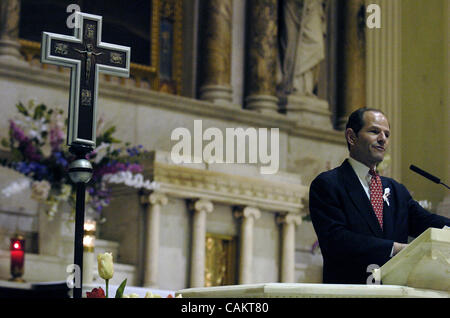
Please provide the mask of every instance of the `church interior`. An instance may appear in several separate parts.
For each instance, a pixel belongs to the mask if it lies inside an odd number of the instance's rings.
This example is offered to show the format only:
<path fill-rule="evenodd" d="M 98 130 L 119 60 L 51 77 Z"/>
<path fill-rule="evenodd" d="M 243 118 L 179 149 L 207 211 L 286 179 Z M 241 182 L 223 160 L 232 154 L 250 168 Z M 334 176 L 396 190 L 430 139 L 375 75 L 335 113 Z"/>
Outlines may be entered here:
<path fill-rule="evenodd" d="M 409 170 L 411 163 L 450 182 L 450 112 L 449 85 L 450 1 L 444 0 L 140 0 L 130 1 L 78 0 L 1 0 L 0 9 L 0 189 L 0 280 L 7 281 L 11 278 L 10 240 L 19 233 L 24 243 L 25 258 L 21 275 L 26 282 L 66 281 L 74 256 L 74 191 L 64 169 L 47 179 L 50 164 L 67 167 L 66 136 L 71 73 L 68 67 L 41 63 L 42 31 L 72 36 L 75 28 L 74 11 L 102 16 L 101 41 L 131 48 L 129 78 L 96 72 L 98 87 L 96 122 L 97 143 L 92 158 L 95 184 L 87 185 L 86 220 L 94 224 L 92 248 L 85 248 L 84 282 L 91 287 L 103 283 L 92 255 L 111 251 L 115 263 L 111 285 L 119 285 L 126 277 L 128 286 L 175 292 L 184 288 L 264 283 L 322 283 L 322 256 L 308 211 L 309 185 L 317 175 L 340 165 L 349 156 L 343 130 L 350 112 L 364 106 L 382 110 L 390 120 L 391 142 L 386 158 L 378 168 L 382 175 L 396 179 L 410 190 L 413 197 L 434 213 L 450 217 L 450 192 Z M 24 153 L 40 157 L 40 171 L 19 155 Z M 34 141 L 35 149 L 21 149 L 17 140 Z M 114 170 L 118 156 L 125 170 Z M 92 60 L 101 59 L 93 51 Z M 113 171 L 129 172 L 114 176 Z M 108 156 L 113 159 L 102 167 Z"/>

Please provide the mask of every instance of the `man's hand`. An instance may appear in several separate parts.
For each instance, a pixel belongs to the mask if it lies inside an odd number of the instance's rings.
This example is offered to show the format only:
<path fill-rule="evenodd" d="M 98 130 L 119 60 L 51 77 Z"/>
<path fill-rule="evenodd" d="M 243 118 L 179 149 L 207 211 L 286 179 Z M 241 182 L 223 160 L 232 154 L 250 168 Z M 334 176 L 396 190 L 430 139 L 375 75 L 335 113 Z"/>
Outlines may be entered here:
<path fill-rule="evenodd" d="M 393 255 L 394 255 L 398 254 L 401 250 L 408 246 L 408 244 L 398 243 L 399 242 L 394 242 L 394 248 Z"/>

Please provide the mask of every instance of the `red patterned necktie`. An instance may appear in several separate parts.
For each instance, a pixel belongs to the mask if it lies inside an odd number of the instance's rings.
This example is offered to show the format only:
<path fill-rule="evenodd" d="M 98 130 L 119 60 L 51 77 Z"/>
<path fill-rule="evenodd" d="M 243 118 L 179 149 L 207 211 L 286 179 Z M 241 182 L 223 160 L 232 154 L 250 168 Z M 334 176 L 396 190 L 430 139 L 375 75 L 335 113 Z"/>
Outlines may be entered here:
<path fill-rule="evenodd" d="M 376 173 L 374 169 L 370 169 L 368 173 L 372 176 L 370 182 L 369 186 L 370 196 L 370 200 L 374 210 L 376 216 L 379 222 L 382 229 L 383 229 L 383 208 L 382 187 L 381 180 L 380 176 Z"/>

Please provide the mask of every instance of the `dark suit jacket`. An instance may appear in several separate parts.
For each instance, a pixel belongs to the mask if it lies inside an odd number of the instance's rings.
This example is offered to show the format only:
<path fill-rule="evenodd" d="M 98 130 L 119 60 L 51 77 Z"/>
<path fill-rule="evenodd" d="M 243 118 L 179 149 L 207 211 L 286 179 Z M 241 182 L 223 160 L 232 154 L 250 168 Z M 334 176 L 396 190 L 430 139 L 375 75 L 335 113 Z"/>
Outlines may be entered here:
<path fill-rule="evenodd" d="M 368 265 L 375 264 L 380 267 L 389 260 L 394 241 L 401 243 L 407 243 L 408 236 L 416 237 L 430 227 L 441 228 L 445 225 L 450 226 L 450 219 L 430 213 L 413 200 L 406 188 L 391 178 L 381 177 L 383 189 L 390 187 L 389 206 L 384 200 L 383 215 L 383 230 L 381 229 L 370 202 L 357 176 L 349 162 L 345 160 L 341 166 L 321 174 L 314 179 L 310 187 L 309 206 L 311 219 L 318 238 L 323 258 L 323 283 L 365 284 L 370 274 L 367 270 Z"/>

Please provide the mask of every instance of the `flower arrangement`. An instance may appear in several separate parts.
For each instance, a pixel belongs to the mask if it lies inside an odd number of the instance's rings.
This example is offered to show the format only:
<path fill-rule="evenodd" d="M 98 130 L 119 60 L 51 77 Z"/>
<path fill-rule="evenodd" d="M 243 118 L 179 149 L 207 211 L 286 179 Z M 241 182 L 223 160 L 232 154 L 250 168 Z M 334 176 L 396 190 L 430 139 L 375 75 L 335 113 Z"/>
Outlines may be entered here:
<path fill-rule="evenodd" d="M 67 202 L 71 205 L 74 213 L 76 188 L 70 179 L 67 172 L 69 164 L 76 158 L 69 151 L 65 144 L 67 121 L 63 119 L 63 110 L 50 108 L 43 104 L 36 105 L 32 100 L 26 106 L 20 102 L 16 105 L 18 112 L 18 118 L 9 120 L 9 139 L 3 138 L 1 142 L 2 146 L 10 150 L 11 156 L 0 161 L 2 165 L 13 169 L 25 175 L 29 181 L 21 180 L 10 185 L 2 191 L 3 195 L 8 196 L 18 192 L 23 188 L 31 185 L 33 199 L 46 205 L 49 218 L 53 218 L 58 211 L 60 203 Z M 146 152 L 141 145 L 135 146 L 126 143 L 120 147 L 114 147 L 122 142 L 114 137 L 115 125 L 105 129 L 104 119 L 100 118 L 97 123 L 97 147 L 85 157 L 92 162 L 93 169 L 93 175 L 86 188 L 86 211 L 90 211 L 90 217 L 102 221 L 102 209 L 109 205 L 111 196 L 110 182 L 120 183 L 141 188 L 154 189 L 155 183 L 143 182 L 142 174 L 143 168 L 140 162 Z M 134 182 L 136 178 L 141 182 Z"/>
<path fill-rule="evenodd" d="M 86 292 L 86 298 L 109 298 L 109 280 L 113 277 L 114 273 L 114 269 L 113 258 L 112 253 L 105 252 L 107 253 L 99 254 L 97 256 L 98 268 L 98 272 L 100 277 L 105 280 L 106 293 L 101 287 L 93 288 L 91 292 Z M 127 279 L 124 279 L 117 289 L 116 291 L 115 298 L 139 298 L 139 295 L 134 293 L 125 295 L 124 292 L 127 283 Z M 144 298 L 162 298 L 160 295 L 154 294 L 151 291 L 146 293 Z M 170 294 L 165 298 L 172 298 L 174 297 Z M 181 295 L 176 297 L 181 299 Z"/>

